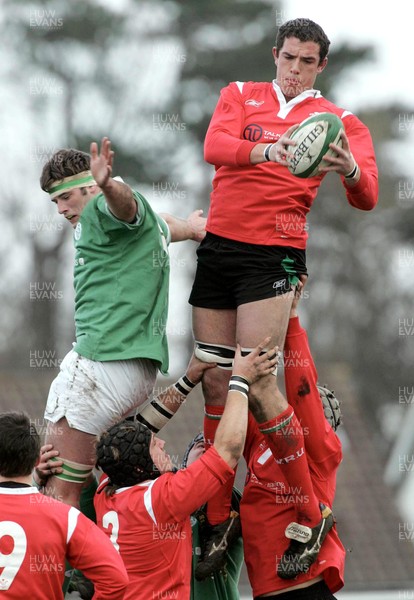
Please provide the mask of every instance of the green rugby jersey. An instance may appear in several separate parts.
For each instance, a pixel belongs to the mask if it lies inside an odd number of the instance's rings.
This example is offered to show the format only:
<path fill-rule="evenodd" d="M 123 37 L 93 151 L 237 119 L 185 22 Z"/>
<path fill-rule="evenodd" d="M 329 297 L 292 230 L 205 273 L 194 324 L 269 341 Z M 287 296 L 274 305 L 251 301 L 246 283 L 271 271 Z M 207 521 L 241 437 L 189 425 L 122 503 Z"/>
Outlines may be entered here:
<path fill-rule="evenodd" d="M 168 351 L 166 333 L 168 306 L 169 260 L 167 247 L 169 235 L 168 226 L 152 209 L 146 199 L 137 192 L 133 192 L 138 205 L 138 219 L 136 224 L 129 224 L 116 219 L 109 210 L 104 195 L 100 193 L 88 202 L 74 231 L 75 259 L 74 275 L 76 340 L 75 351 L 91 360 L 104 361 L 138 358 L 147 358 L 158 362 L 162 374 L 168 371 Z"/>

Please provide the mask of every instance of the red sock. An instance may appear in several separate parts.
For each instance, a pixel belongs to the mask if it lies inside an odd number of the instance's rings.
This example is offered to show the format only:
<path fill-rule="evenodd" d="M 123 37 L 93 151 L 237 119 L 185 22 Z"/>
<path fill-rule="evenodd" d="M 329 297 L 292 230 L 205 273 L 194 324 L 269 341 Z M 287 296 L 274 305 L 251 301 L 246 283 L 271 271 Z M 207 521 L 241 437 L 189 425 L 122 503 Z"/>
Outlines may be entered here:
<path fill-rule="evenodd" d="M 266 440 L 278 465 L 282 471 L 290 487 L 289 493 L 293 498 L 295 503 L 298 522 L 309 527 L 315 526 L 321 519 L 321 514 L 318 500 L 314 493 L 306 456 L 302 429 L 292 407 L 288 406 L 286 410 L 270 421 L 260 424 L 259 428 Z"/>
<path fill-rule="evenodd" d="M 210 524 L 215 525 L 223 522 L 229 517 L 231 509 L 231 503 L 232 491 L 234 483 L 234 477 L 232 477 L 219 491 L 215 496 L 208 501 L 207 508 L 207 517 Z M 213 445 L 215 434 L 220 421 L 221 416 L 224 411 L 224 406 L 219 406 L 205 405 L 204 430 L 205 446 L 206 450 Z"/>

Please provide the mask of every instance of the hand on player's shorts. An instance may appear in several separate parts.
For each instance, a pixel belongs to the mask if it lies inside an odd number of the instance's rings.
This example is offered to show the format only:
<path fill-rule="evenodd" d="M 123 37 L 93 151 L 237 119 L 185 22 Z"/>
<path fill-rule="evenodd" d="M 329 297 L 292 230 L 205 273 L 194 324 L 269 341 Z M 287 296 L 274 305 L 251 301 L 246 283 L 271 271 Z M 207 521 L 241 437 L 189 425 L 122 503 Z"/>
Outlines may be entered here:
<path fill-rule="evenodd" d="M 245 378 L 251 384 L 263 377 L 272 373 L 278 363 L 280 355 L 277 345 L 269 349 L 268 346 L 271 338 L 267 337 L 251 352 L 246 356 L 241 356 L 241 346 L 237 344 L 233 367 L 233 375 L 237 375 Z"/>
<path fill-rule="evenodd" d="M 197 384 L 201 381 L 206 370 L 216 367 L 218 363 L 208 363 L 200 360 L 193 354 L 190 360 L 186 370 L 186 375 L 192 383 Z"/>
<path fill-rule="evenodd" d="M 191 229 L 192 233 L 191 239 L 197 242 L 201 242 L 204 238 L 206 234 L 206 230 L 205 230 L 207 219 L 203 217 L 203 209 L 198 209 L 193 211 L 186 220 Z"/>
<path fill-rule="evenodd" d="M 43 486 L 51 475 L 62 473 L 62 466 L 63 462 L 59 459 L 55 460 L 50 460 L 59 456 L 59 451 L 53 449 L 53 444 L 47 444 L 42 446 L 40 452 L 39 464 L 35 468 L 33 476 L 38 485 Z"/>
<path fill-rule="evenodd" d="M 291 308 L 290 314 L 290 318 L 297 317 L 298 315 L 297 307 L 300 299 L 302 297 L 304 288 L 306 284 L 308 277 L 305 273 L 298 276 L 300 281 L 299 281 L 296 287 L 293 302 Z"/>

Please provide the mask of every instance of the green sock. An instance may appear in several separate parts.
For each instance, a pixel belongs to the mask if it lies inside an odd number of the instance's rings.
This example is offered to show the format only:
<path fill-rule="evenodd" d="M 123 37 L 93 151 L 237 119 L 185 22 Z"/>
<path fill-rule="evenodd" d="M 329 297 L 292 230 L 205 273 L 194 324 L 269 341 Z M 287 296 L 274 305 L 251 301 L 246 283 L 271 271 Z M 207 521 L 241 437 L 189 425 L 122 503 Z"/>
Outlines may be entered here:
<path fill-rule="evenodd" d="M 93 503 L 93 499 L 96 491 L 98 487 L 98 482 L 94 476 L 90 484 L 82 489 L 80 499 L 80 509 L 83 514 L 96 523 L 96 516 L 94 507 Z"/>

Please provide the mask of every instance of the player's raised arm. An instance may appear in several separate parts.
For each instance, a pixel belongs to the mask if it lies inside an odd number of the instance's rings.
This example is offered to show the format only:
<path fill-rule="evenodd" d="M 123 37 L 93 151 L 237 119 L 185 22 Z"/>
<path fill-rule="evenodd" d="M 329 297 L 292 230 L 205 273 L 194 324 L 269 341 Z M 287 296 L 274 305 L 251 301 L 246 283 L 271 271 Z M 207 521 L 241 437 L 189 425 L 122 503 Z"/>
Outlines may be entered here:
<path fill-rule="evenodd" d="M 338 465 L 341 459 L 341 443 L 334 433 L 341 420 L 339 404 L 332 392 L 318 385 L 318 375 L 310 349 L 307 333 L 300 323 L 298 311 L 300 292 L 296 292 L 292 306 L 284 350 L 284 362 L 285 386 L 287 398 L 302 426 L 307 431 L 304 437 L 306 454 L 319 464 L 320 473 L 325 473 L 325 469 L 330 473 Z"/>
<path fill-rule="evenodd" d="M 109 209 L 116 218 L 126 222 L 131 223 L 136 219 L 138 210 L 131 188 L 123 182 L 117 181 L 112 178 L 112 171 L 114 152 L 111 148 L 111 142 L 106 136 L 102 139 L 100 151 L 96 142 L 92 142 L 90 147 L 91 159 L 91 170 L 97 184 L 105 196 Z"/>
<path fill-rule="evenodd" d="M 190 360 L 185 373 L 179 380 L 159 394 L 137 414 L 136 419 L 141 423 L 150 429 L 153 433 L 157 433 L 165 426 L 178 410 L 185 401 L 188 395 L 202 379 L 205 371 L 216 367 L 216 363 L 209 363 L 203 362 L 197 358 L 193 354 Z"/>

